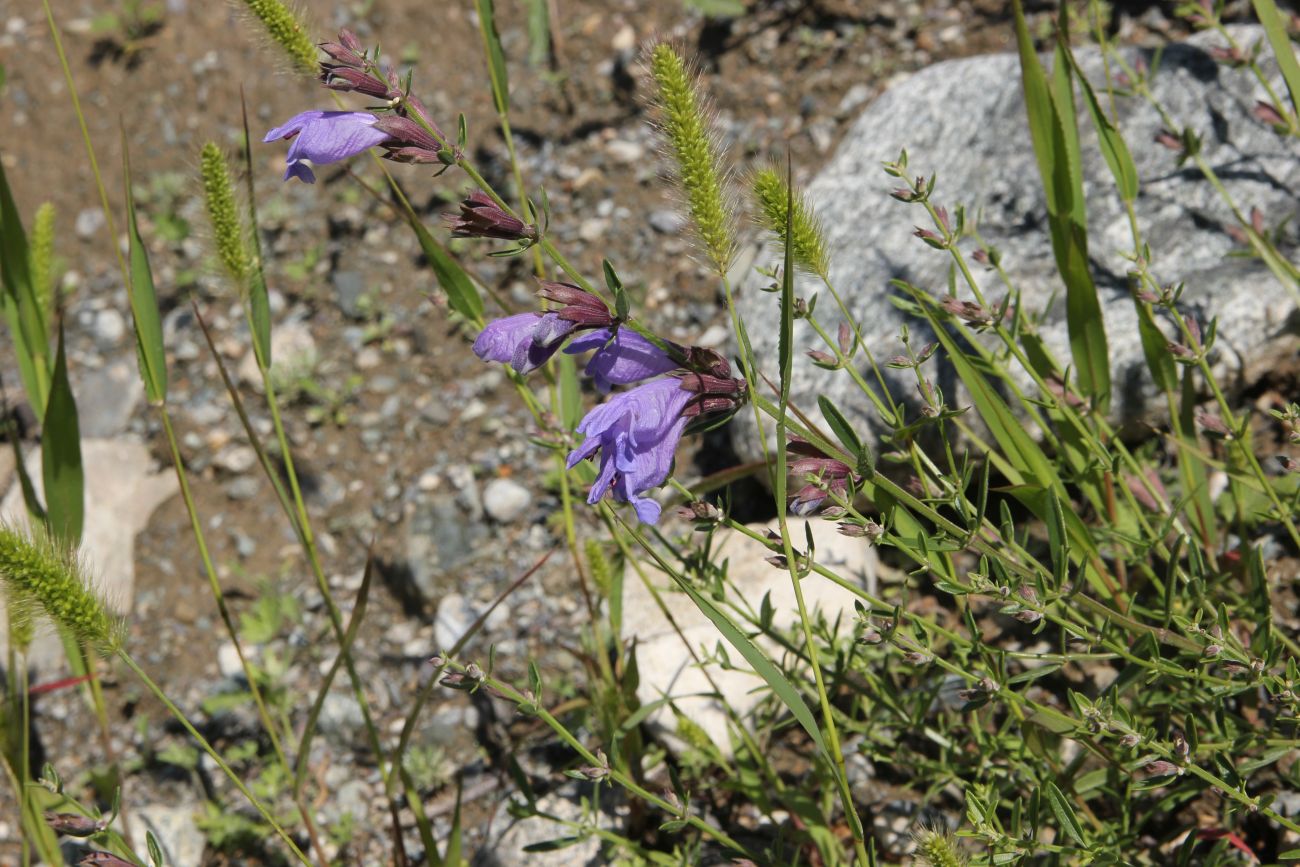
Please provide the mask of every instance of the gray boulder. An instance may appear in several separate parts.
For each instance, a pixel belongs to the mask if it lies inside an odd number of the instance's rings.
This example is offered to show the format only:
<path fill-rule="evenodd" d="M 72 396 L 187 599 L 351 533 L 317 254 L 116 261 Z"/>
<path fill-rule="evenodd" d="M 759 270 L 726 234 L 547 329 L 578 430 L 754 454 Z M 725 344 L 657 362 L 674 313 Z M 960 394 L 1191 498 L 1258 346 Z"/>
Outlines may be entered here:
<path fill-rule="evenodd" d="M 831 277 L 880 362 L 902 351 L 898 328 L 908 319 L 892 302 L 891 278 L 900 278 L 938 295 L 945 291 L 950 257 L 911 235 L 927 217 L 920 207 L 893 201 L 888 193 L 901 184 L 880 169 L 907 148 L 912 174 L 937 175 L 935 204 L 965 204 L 987 242 L 1002 252 L 1004 265 L 1021 290 L 1024 310 L 1038 313 L 1050 303 L 1043 334 L 1061 362 L 1069 363 L 1063 287 L 1057 275 L 1046 227 L 1046 207 L 1022 101 L 1018 59 L 1013 53 L 936 63 L 887 90 L 867 108 L 807 190 L 826 230 L 832 261 Z M 1217 364 L 1228 377 L 1265 352 L 1270 339 L 1295 328 L 1296 297 L 1257 260 L 1228 257 L 1236 247 L 1223 228 L 1235 224 L 1229 207 L 1193 164 L 1177 167 L 1175 154 L 1152 141 L 1164 126 L 1159 115 L 1144 99 L 1118 98 L 1119 125 L 1133 153 L 1142 186 L 1136 212 L 1153 252 L 1153 271 L 1163 284 L 1186 281 L 1185 305 L 1205 320 L 1219 316 Z M 1263 89 L 1250 73 L 1217 65 L 1205 49 L 1220 43 L 1212 33 L 1166 48 L 1151 82 L 1153 91 L 1177 124 L 1192 128 L 1203 138 L 1203 152 L 1243 213 L 1258 206 L 1271 226 L 1290 216 L 1282 252 L 1294 260 L 1300 154 L 1294 140 L 1283 139 L 1250 114 Z M 1101 153 L 1084 104 L 1078 101 L 1092 268 L 1103 306 L 1112 363 L 1113 410 L 1121 419 L 1142 416 L 1151 399 L 1134 312 L 1125 277 L 1132 245 L 1127 217 Z M 815 414 L 817 394 L 829 395 L 863 429 L 881 430 L 873 408 L 844 372 L 822 371 L 801 354 L 795 357 L 792 400 Z M 779 297 L 756 290 L 769 279 L 751 275 L 744 283 L 740 304 L 761 368 L 776 381 Z M 798 295 L 820 292 L 818 315 L 833 335 L 841 318 L 829 294 L 814 279 L 799 276 Z M 735 434 L 741 455 L 759 456 L 752 412 L 737 414 Z M 1089 49 L 1076 54 L 1094 88 L 1105 80 L 1099 52 Z M 888 371 L 895 396 L 910 401 L 916 394 L 910 371 Z M 969 402 L 934 360 L 926 373 L 939 379 L 950 404 Z M 971 264 L 990 304 L 1005 295 L 994 274 Z M 824 348 L 808 324 L 796 321 L 795 346 L 800 351 Z M 1245 46 L 1263 37 L 1260 30 L 1244 27 L 1233 32 Z M 930 340 L 925 325 L 911 319 L 914 347 Z M 775 264 L 776 254 L 766 250 L 758 261 Z M 959 298 L 973 298 L 959 278 Z M 975 245 L 961 242 L 968 259 Z M 1270 54 L 1264 67 L 1276 77 Z"/>

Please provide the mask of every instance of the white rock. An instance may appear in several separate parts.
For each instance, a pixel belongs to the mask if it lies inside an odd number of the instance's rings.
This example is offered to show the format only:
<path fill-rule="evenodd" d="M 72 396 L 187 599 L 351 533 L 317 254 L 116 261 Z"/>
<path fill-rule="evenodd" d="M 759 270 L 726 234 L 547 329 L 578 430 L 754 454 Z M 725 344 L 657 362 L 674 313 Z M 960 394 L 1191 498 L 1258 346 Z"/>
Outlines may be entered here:
<path fill-rule="evenodd" d="M 243 675 L 243 669 L 238 650 L 232 642 L 226 641 L 219 646 L 217 656 L 218 669 L 221 676 L 227 678 L 237 678 Z"/>
<path fill-rule="evenodd" d="M 532 502 L 531 492 L 525 487 L 509 478 L 497 478 L 488 483 L 484 489 L 482 497 L 484 508 L 489 517 L 500 523 L 509 523 L 515 521 L 526 513 Z"/>
<path fill-rule="evenodd" d="M 214 465 L 232 474 L 242 474 L 252 469 L 258 462 L 256 451 L 250 446 L 242 445 L 231 445 L 222 449 L 213 459 Z"/>
<path fill-rule="evenodd" d="M 449 651 L 461 638 L 482 613 L 484 607 L 460 594 L 453 593 L 443 596 L 438 607 L 433 630 L 434 646 L 438 652 Z M 504 625 L 509 616 L 508 606 L 502 603 L 487 618 L 479 634 L 490 632 Z"/>
<path fill-rule="evenodd" d="M 96 581 L 99 593 L 113 612 L 124 615 L 131 613 L 134 597 L 134 537 L 145 528 L 155 508 L 178 491 L 175 475 L 169 468 L 156 473 L 148 447 L 132 438 L 110 440 L 86 439 L 81 442 L 85 482 L 85 520 L 80 553 Z M 40 630 L 27 660 L 32 667 L 60 670 L 64 660 L 63 648 L 53 630 Z M 26 529 L 28 520 L 20 485 L 14 483 L 0 504 L 0 520 L 14 527 Z M 26 467 L 39 496 L 43 498 L 43 485 L 39 450 L 32 450 L 26 457 Z M 0 601 L 0 647 L 7 644 L 8 621 Z"/>
<path fill-rule="evenodd" d="M 670 621 L 634 569 L 627 571 L 624 583 L 623 639 L 636 641 L 639 675 L 638 698 L 643 706 L 674 695 L 676 708 L 702 728 L 725 756 L 732 753 L 726 705 L 745 720 L 759 702 L 764 681 L 749 669 L 740 653 L 726 641 L 714 625 L 666 574 L 647 564 L 644 572 L 672 616 Z M 738 532 L 721 530 L 715 538 L 713 563 L 729 559 L 728 579 L 737 589 L 735 601 L 757 613 L 764 596 L 770 593 L 775 631 L 787 631 L 798 627 L 798 611 L 789 573 L 767 563 L 768 549 Z M 833 522 L 791 518 L 788 527 L 796 548 L 804 548 L 805 526 L 812 527 L 817 561 L 872 593 L 881 567 L 873 550 L 862 540 L 839 535 Z M 819 609 L 832 624 L 839 617 L 845 624 L 854 617 L 853 593 L 815 574 L 801 582 L 810 617 Z M 676 716 L 666 704 L 650 714 L 646 723 L 666 734 L 669 745 L 675 745 Z M 711 655 L 718 642 L 722 642 L 735 669 L 726 671 L 715 665 L 707 665 L 708 675 L 695 664 L 691 649 L 701 658 Z M 783 654 L 775 643 L 760 637 L 754 641 L 773 659 Z M 715 683 L 725 703 L 699 694 L 713 692 Z M 764 533 L 769 526 L 761 523 L 753 528 Z M 802 646 L 801 633 L 794 641 Z"/>
<path fill-rule="evenodd" d="M 195 821 L 200 809 L 197 803 L 190 802 L 177 805 L 153 804 L 131 810 L 127 815 L 142 846 L 144 833 L 139 826 L 152 832 L 162 850 L 165 862 L 172 867 L 201 867 L 207 840 Z"/>
<path fill-rule="evenodd" d="M 122 314 L 112 307 L 99 311 L 95 318 L 94 327 L 94 339 L 103 346 L 115 346 L 123 340 L 127 332 L 126 322 Z"/>
<path fill-rule="evenodd" d="M 294 319 L 276 325 L 272 332 L 272 372 L 278 380 L 290 382 L 311 375 L 318 361 L 318 352 L 316 344 L 306 323 Z M 238 375 L 242 381 L 261 389 L 261 378 L 254 352 L 246 352 L 238 367 Z"/>
<path fill-rule="evenodd" d="M 645 155 L 645 147 L 638 142 L 621 139 L 613 139 L 605 147 L 606 152 L 614 162 L 625 164 L 631 164 L 641 161 Z"/>

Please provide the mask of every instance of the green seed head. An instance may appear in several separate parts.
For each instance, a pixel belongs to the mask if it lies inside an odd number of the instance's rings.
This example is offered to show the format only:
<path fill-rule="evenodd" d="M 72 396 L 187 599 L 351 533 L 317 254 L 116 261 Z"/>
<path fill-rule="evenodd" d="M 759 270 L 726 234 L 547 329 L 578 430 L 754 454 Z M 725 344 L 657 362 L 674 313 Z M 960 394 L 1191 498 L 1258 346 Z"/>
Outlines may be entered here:
<path fill-rule="evenodd" d="M 46 202 L 38 208 L 35 215 L 29 248 L 31 281 L 36 300 L 47 322 L 53 318 L 54 297 L 53 250 L 54 245 L 55 211 L 52 203 Z"/>
<path fill-rule="evenodd" d="M 238 217 L 234 187 L 225 155 L 215 143 L 209 142 L 203 146 L 200 159 L 201 171 L 207 210 L 212 227 L 217 255 L 230 276 L 242 290 L 246 283 L 250 258 L 244 240 L 243 227 Z"/>
<path fill-rule="evenodd" d="M 785 177 L 774 168 L 765 168 L 755 174 L 752 185 L 753 193 L 761 225 L 776 235 L 783 248 L 787 237 L 787 211 L 792 200 L 792 214 L 789 220 L 789 235 L 792 259 L 797 266 L 824 279 L 828 278 L 829 260 L 823 227 L 811 207 L 804 192 L 796 192 L 792 199 Z"/>
<path fill-rule="evenodd" d="M 661 132 L 676 169 L 677 177 L 688 211 L 705 252 L 719 273 L 725 273 L 735 252 L 734 213 L 725 191 L 726 187 L 720 152 L 695 81 L 679 53 L 670 45 L 661 42 L 651 51 L 650 70 L 656 85 L 656 100 L 660 117 Z"/>
<path fill-rule="evenodd" d="M 31 624 L 42 613 L 70 633 L 81 643 L 105 654 L 114 652 L 122 646 L 123 626 L 117 619 L 109 615 L 104 604 L 91 589 L 76 558 L 42 531 L 35 530 L 29 535 L 0 523 L 0 581 L 15 630 L 12 634 L 30 634 Z"/>
<path fill-rule="evenodd" d="M 967 860 L 957 847 L 956 842 L 952 835 L 932 828 L 923 828 L 916 836 L 918 862 L 926 867 L 966 867 Z"/>
<path fill-rule="evenodd" d="M 281 48 L 295 70 L 309 74 L 317 74 L 318 50 L 307 34 L 307 29 L 292 9 L 281 0 L 244 0 L 246 7 L 258 20 L 271 40 Z"/>

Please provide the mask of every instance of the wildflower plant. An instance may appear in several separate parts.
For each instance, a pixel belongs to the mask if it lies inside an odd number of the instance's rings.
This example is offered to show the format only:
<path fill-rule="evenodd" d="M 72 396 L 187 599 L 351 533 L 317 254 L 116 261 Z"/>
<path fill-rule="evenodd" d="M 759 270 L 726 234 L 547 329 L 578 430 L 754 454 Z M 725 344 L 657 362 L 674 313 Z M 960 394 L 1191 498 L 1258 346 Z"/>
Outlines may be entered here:
<path fill-rule="evenodd" d="M 219 584 L 171 424 L 153 278 L 127 186 L 127 280 L 147 393 L 159 416 L 218 613 L 244 668 L 279 788 L 255 793 L 131 656 L 124 630 L 103 612 L 67 551 L 80 528 L 56 494 L 42 535 L 0 529 L 0 574 L 19 615 L 38 609 L 136 674 L 258 811 L 250 823 L 301 863 L 330 862 L 309 798 L 311 742 L 334 679 L 347 678 L 391 814 L 394 861 L 418 844 L 427 863 L 460 863 L 461 814 L 439 838 L 414 775 L 420 713 L 445 688 L 503 701 L 565 746 L 568 777 L 591 787 L 593 804 L 615 786 L 632 804 L 618 830 L 545 816 L 565 829 L 561 844 L 597 836 L 608 857 L 632 863 L 879 864 L 913 855 L 924 864 L 1138 863 L 1226 863 L 1227 848 L 1298 858 L 1300 825 L 1286 799 L 1300 783 L 1297 641 L 1282 623 L 1273 550 L 1300 557 L 1300 472 L 1289 454 L 1266 455 L 1260 424 L 1294 444 L 1300 415 L 1293 401 L 1253 419 L 1220 386 L 1210 361 L 1216 329 L 1183 305 L 1174 264 L 1157 260 L 1131 207 L 1129 277 L 1147 369 L 1166 410 L 1157 439 L 1137 444 L 1110 422 L 1111 362 L 1088 251 L 1087 203 L 1079 167 L 1083 116 L 1096 127 L 1114 190 L 1130 207 L 1142 184 L 1108 102 L 1122 87 L 1148 100 L 1147 75 L 1110 46 L 1095 3 L 1093 37 L 1122 75 L 1100 95 L 1075 63 L 1066 13 L 1056 23 L 1050 71 L 1038 56 L 1019 2 L 1012 9 L 1028 121 L 1046 195 L 1046 219 L 1069 327 L 1068 358 L 1059 358 L 1038 336 L 1010 269 L 956 196 L 905 151 L 880 169 L 897 184 L 888 205 L 952 274 L 943 288 L 895 281 L 891 301 L 910 313 L 924 344 L 905 329 L 891 347 L 869 345 L 838 290 L 816 204 L 793 186 L 791 165 L 752 175 L 752 213 L 782 254 L 767 296 L 779 311 L 776 358 L 757 357 L 727 274 L 737 247 L 737 207 L 700 85 L 679 51 L 664 42 L 646 50 L 657 123 L 678 195 L 732 318 L 732 346 L 697 346 L 664 338 L 634 307 L 609 259 L 601 287 L 569 262 L 547 230 L 557 219 L 543 190 L 531 196 L 509 132 L 510 92 L 492 2 L 475 4 L 515 189 L 496 190 L 475 166 L 464 119 L 449 138 L 419 99 L 414 72 L 402 77 L 347 29 L 311 56 L 330 107 L 308 107 L 262 135 L 285 152 L 285 179 L 313 180 L 313 168 L 368 155 L 381 167 L 458 323 L 476 331 L 470 352 L 505 369 L 537 426 L 531 441 L 552 451 L 565 549 L 591 619 L 579 642 L 589 680 L 580 699 L 564 698 L 534 662 L 523 684 L 503 676 L 494 650 L 479 660 L 461 654 L 491 609 L 452 647 L 439 647 L 394 739 L 377 724 L 353 652 L 374 572 L 368 566 L 347 620 L 327 579 L 270 371 L 270 327 L 250 155 L 244 213 L 221 149 L 207 145 L 199 157 L 217 254 L 244 305 L 274 439 L 275 463 L 213 346 L 213 357 L 313 579 L 338 649 L 307 706 L 272 715 Z M 727 752 L 667 696 L 640 705 L 637 645 L 623 636 L 624 581 L 647 579 L 655 568 L 718 633 L 690 655 L 704 676 L 744 666 L 763 698 L 749 714 L 727 706 Z M 537 305 L 490 318 L 483 285 L 426 227 L 391 172 L 430 173 L 458 173 L 475 188 L 444 221 L 449 237 L 515 244 L 499 255 L 528 257 L 537 276 Z M 761 528 L 737 521 L 720 479 L 696 480 L 676 461 L 682 439 L 753 412 L 775 517 Z M 6 312 L 28 390 L 69 430 L 64 353 L 49 351 L 48 293 L 34 290 L 27 253 L 5 259 Z M 1300 76 L 1273 0 L 1254 2 L 1293 104 L 1287 107 L 1255 50 L 1228 42 L 1219 61 L 1258 77 L 1269 96 L 1257 119 L 1293 138 Z M 752 542 L 789 580 L 793 617 L 739 584 L 717 542 L 723 532 Z M 879 429 L 860 431 L 828 396 L 801 407 L 791 388 L 797 355 L 852 381 Z M 913 824 L 911 837 L 874 833 L 890 804 L 869 791 L 876 777 L 953 820 Z M 816 521 L 874 552 L 889 569 L 866 587 L 817 547 Z M 1288 286 L 1297 273 L 1262 220 L 1230 201 L 1244 243 Z M 305 66 L 298 21 L 280 2 L 248 3 L 297 67 Z M 101 819 L 24 805 L 24 829 L 107 836 Z M 1156 142 L 1227 195 L 1188 131 L 1163 109 L 1169 131 Z M 684 751 L 656 747 L 642 724 L 658 705 L 675 711 Z M 808 588 L 825 581 L 853 598 L 851 608 L 816 610 Z M 1220 6 L 1205 1 L 1183 10 L 1199 26 L 1220 30 Z M 10 245 L 16 212 L 5 191 L 0 210 Z M 498 596 L 493 608 L 546 563 L 549 552 Z M 808 323 L 816 345 L 795 346 L 795 319 Z M 800 297 L 795 271 L 807 273 L 817 293 Z M 69 457 L 48 480 L 70 485 Z M 518 813 L 543 815 L 529 791 Z"/>

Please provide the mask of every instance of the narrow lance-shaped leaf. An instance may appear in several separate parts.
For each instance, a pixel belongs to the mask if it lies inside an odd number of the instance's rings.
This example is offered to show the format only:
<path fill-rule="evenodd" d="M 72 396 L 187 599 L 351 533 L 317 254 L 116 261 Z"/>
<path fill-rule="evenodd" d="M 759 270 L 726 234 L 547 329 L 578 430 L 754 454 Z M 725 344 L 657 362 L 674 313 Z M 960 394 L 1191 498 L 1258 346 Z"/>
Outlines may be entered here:
<path fill-rule="evenodd" d="M 485 50 L 487 57 L 494 104 L 498 115 L 505 116 L 509 109 L 509 87 L 505 59 L 496 25 L 493 0 L 476 0 L 476 7 Z"/>
<path fill-rule="evenodd" d="M 124 128 L 122 134 L 126 202 L 127 206 L 129 247 L 130 304 L 136 335 L 138 361 L 148 400 L 155 405 L 166 401 L 167 377 L 161 320 L 157 303 L 154 283 L 146 249 L 138 227 L 133 196 L 130 163 Z"/>
<path fill-rule="evenodd" d="M 1253 0 L 1254 8 L 1273 50 L 1292 102 L 1293 112 L 1300 113 L 1300 65 L 1295 56 L 1286 24 L 1273 0 Z"/>
<path fill-rule="evenodd" d="M 49 398 L 42 426 L 42 468 L 49 529 L 53 536 L 74 549 L 80 541 L 84 520 L 84 474 L 81 451 L 78 412 L 68 378 L 62 322 L 59 326 L 56 357 Z"/>
<path fill-rule="evenodd" d="M 1128 203 L 1136 200 L 1139 190 L 1139 180 L 1137 170 L 1124 138 L 1104 111 L 1093 88 L 1080 67 L 1063 34 L 1058 36 L 1058 42 L 1080 85 L 1088 110 L 1098 134 L 1101 153 L 1111 171 L 1121 198 Z"/>
<path fill-rule="evenodd" d="M 19 366 L 19 372 L 30 402 L 39 414 L 43 413 L 48 396 L 49 382 L 49 347 L 43 305 L 35 294 L 30 271 L 30 252 L 25 232 L 3 169 L 0 163 L 0 282 L 3 286 L 5 316 L 10 328 Z"/>
<path fill-rule="evenodd" d="M 241 85 L 241 106 L 243 125 L 245 170 L 248 204 L 248 236 L 252 251 L 248 280 L 251 327 L 254 344 L 265 367 L 270 368 L 272 363 L 271 334 L 271 320 L 268 289 L 265 278 L 255 197 L 251 142 L 246 103 Z"/>
<path fill-rule="evenodd" d="M 1013 7 L 1029 128 L 1047 200 L 1050 235 L 1057 266 L 1066 288 L 1066 314 L 1070 345 L 1081 391 L 1092 397 L 1101 410 L 1108 405 L 1110 393 L 1109 355 L 1100 304 L 1087 259 L 1087 239 L 1078 138 L 1069 65 L 1059 48 L 1055 72 L 1050 84 L 1034 49 L 1019 0 L 1015 0 Z M 1064 12 L 1060 27 L 1065 27 Z"/>

